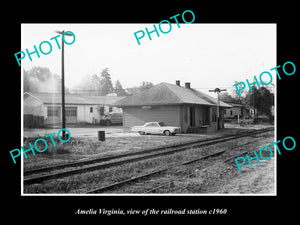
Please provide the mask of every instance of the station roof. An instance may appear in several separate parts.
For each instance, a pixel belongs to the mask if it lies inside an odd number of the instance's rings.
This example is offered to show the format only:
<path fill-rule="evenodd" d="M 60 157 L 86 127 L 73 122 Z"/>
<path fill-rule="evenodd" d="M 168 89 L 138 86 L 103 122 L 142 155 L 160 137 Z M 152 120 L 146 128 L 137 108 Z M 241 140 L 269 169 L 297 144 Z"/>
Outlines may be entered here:
<path fill-rule="evenodd" d="M 69 94 L 65 94 L 65 104 L 92 105 L 111 105 L 117 101 L 121 100 L 121 99 L 125 97 L 111 96 L 103 96 L 85 95 Z M 23 96 L 26 98 L 30 96 L 34 98 L 42 103 L 55 104 L 61 104 L 61 94 L 59 93 L 45 93 L 29 92 L 25 92 Z"/>
<path fill-rule="evenodd" d="M 192 104 L 198 105 L 217 106 L 217 99 L 210 96 L 192 88 L 188 88 L 163 82 L 156 85 L 151 88 L 131 96 L 126 97 L 113 104 L 118 107 L 134 106 L 157 105 L 171 105 Z M 220 107 L 226 107 L 231 108 L 231 106 L 221 101 L 220 102 Z"/>

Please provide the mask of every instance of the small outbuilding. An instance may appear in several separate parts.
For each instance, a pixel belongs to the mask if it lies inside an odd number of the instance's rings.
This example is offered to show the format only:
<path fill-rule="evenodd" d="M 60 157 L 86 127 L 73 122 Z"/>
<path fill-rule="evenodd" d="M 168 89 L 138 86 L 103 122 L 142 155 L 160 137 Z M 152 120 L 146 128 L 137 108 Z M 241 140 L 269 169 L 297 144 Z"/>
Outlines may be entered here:
<path fill-rule="evenodd" d="M 111 105 L 119 100 L 120 100 L 124 97 L 110 96 L 101 96 L 83 95 L 65 94 L 65 109 L 66 123 L 72 124 L 81 123 L 88 123 L 95 124 L 100 123 L 102 117 L 110 113 L 115 112 L 122 112 L 122 109 Z M 23 95 L 23 112 L 24 116 L 29 115 L 37 116 L 40 118 L 42 117 L 44 121 L 44 124 L 56 124 L 61 123 L 62 114 L 61 97 L 61 93 L 41 93 L 25 92 Z"/>
<path fill-rule="evenodd" d="M 217 99 L 192 88 L 190 83 L 185 83 L 184 87 L 180 85 L 180 81 L 176 81 L 176 84 L 172 84 L 163 82 L 156 85 L 151 88 L 131 96 L 126 97 L 113 104 L 114 106 L 122 108 L 123 112 L 123 127 L 126 129 L 134 126 L 138 126 L 150 121 L 159 121 L 163 122 L 167 125 L 181 127 L 182 132 L 185 133 L 213 132 L 224 127 L 224 121 L 223 112 L 225 108 L 231 108 L 231 106 L 221 101 L 219 107 L 219 124 L 217 121 Z"/>
<path fill-rule="evenodd" d="M 232 106 L 232 108 L 226 108 L 224 113 L 224 117 L 225 119 L 228 118 L 237 118 L 238 116 L 240 117 L 249 116 L 249 110 L 247 110 L 243 104 L 237 103 L 232 103 L 228 102 L 226 103 Z"/>

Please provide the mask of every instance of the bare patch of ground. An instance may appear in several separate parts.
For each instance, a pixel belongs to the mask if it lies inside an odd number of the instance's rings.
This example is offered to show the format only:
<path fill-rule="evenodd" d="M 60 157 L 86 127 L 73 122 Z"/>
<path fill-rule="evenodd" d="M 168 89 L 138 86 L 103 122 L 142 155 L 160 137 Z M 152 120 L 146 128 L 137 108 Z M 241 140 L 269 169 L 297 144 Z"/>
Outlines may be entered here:
<path fill-rule="evenodd" d="M 193 176 L 182 181 L 175 182 L 175 185 L 181 188 L 176 192 L 181 193 L 193 193 L 216 194 L 275 194 L 275 173 L 274 169 L 275 163 L 274 155 L 270 160 L 261 160 L 259 164 L 256 159 L 252 160 L 253 167 L 251 167 L 248 162 L 241 166 L 241 173 L 238 169 L 234 160 L 233 160 L 228 163 L 221 162 L 201 170 L 195 170 Z M 266 146 L 273 141 L 273 137 L 269 137 L 260 142 L 254 150 L 259 150 L 262 146 Z M 251 151 L 249 151 L 249 155 L 251 155 Z"/>

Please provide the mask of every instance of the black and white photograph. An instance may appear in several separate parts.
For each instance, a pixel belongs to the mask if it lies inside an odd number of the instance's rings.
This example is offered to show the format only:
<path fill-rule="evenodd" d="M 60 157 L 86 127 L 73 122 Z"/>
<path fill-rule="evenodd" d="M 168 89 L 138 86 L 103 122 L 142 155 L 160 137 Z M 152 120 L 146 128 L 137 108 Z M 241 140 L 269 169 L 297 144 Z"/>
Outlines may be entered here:
<path fill-rule="evenodd" d="M 296 5 L 289 2 L 237 2 L 195 2 L 195 6 L 163 2 L 112 2 L 113 7 L 106 2 L 86 2 L 29 2 L 4 6 L 2 37 L 2 65 L 5 71 L 2 75 L 2 154 L 1 161 L 3 204 L 1 214 L 4 221 L 26 223 L 77 223 L 110 224 L 128 219 L 131 224 L 136 220 L 172 223 L 172 219 L 186 223 L 213 223 L 220 219 L 222 224 L 246 221 L 261 223 L 286 218 L 289 222 L 298 216 L 297 197 L 298 192 L 297 177 L 299 159 L 296 144 L 298 131 L 297 100 L 297 42 Z"/>
<path fill-rule="evenodd" d="M 22 147 L 11 152 L 11 164 L 21 157 L 21 196 L 116 196 L 254 196 L 277 196 L 277 158 L 280 151 L 276 148 L 277 84 L 277 77 L 290 76 L 296 71 L 293 61 L 277 62 L 277 23 L 194 23 L 192 10 L 186 10 L 174 19 L 168 19 L 175 15 L 168 15 L 156 23 L 21 23 L 21 51 L 14 55 L 21 72 L 21 131 Z M 295 140 L 290 136 L 281 141 L 287 150 L 294 148 Z M 281 152 L 285 150 L 280 146 Z"/>

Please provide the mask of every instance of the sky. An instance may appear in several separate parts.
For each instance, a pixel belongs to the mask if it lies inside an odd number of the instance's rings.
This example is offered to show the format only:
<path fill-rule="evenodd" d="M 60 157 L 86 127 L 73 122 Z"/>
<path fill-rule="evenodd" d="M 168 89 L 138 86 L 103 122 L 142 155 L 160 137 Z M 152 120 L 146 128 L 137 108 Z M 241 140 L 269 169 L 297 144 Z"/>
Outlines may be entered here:
<path fill-rule="evenodd" d="M 113 83 L 119 79 L 124 89 L 140 85 L 142 81 L 148 81 L 157 84 L 161 82 L 166 82 L 175 84 L 175 80 L 180 80 L 182 85 L 186 82 L 191 82 L 191 87 L 208 94 L 208 90 L 218 87 L 234 91 L 233 85 L 235 81 L 253 80 L 254 75 L 258 76 L 262 71 L 269 71 L 275 77 L 275 72 L 269 70 L 276 66 L 276 24 L 215 24 L 211 23 L 207 24 L 196 23 L 186 24 L 182 22 L 179 29 L 176 23 L 172 23 L 172 30 L 166 34 L 159 32 L 159 38 L 155 32 L 151 34 L 152 40 L 148 38 L 147 34 L 140 40 L 141 44 L 139 46 L 133 34 L 141 29 L 146 33 L 145 28 L 147 27 L 149 31 L 153 30 L 153 24 L 112 24 L 21 24 L 21 52 L 26 49 L 30 52 L 34 51 L 34 44 L 38 48 L 41 42 L 48 41 L 52 44 L 52 52 L 47 55 L 40 54 L 40 58 L 35 54 L 31 55 L 32 61 L 26 56 L 22 61 L 22 69 L 29 70 L 35 66 L 48 67 L 50 71 L 58 75 L 61 75 L 61 51 L 52 38 L 58 34 L 54 32 L 58 30 L 72 31 L 75 35 L 75 42 L 70 45 L 65 45 L 65 86 L 71 89 L 80 83 L 82 78 L 88 75 L 99 74 L 104 69 L 108 67 Z M 164 23 L 163 30 L 168 30 L 168 25 Z M 72 37 L 66 37 L 67 42 L 72 42 Z M 44 51 L 47 51 L 47 46 L 43 45 Z"/>

